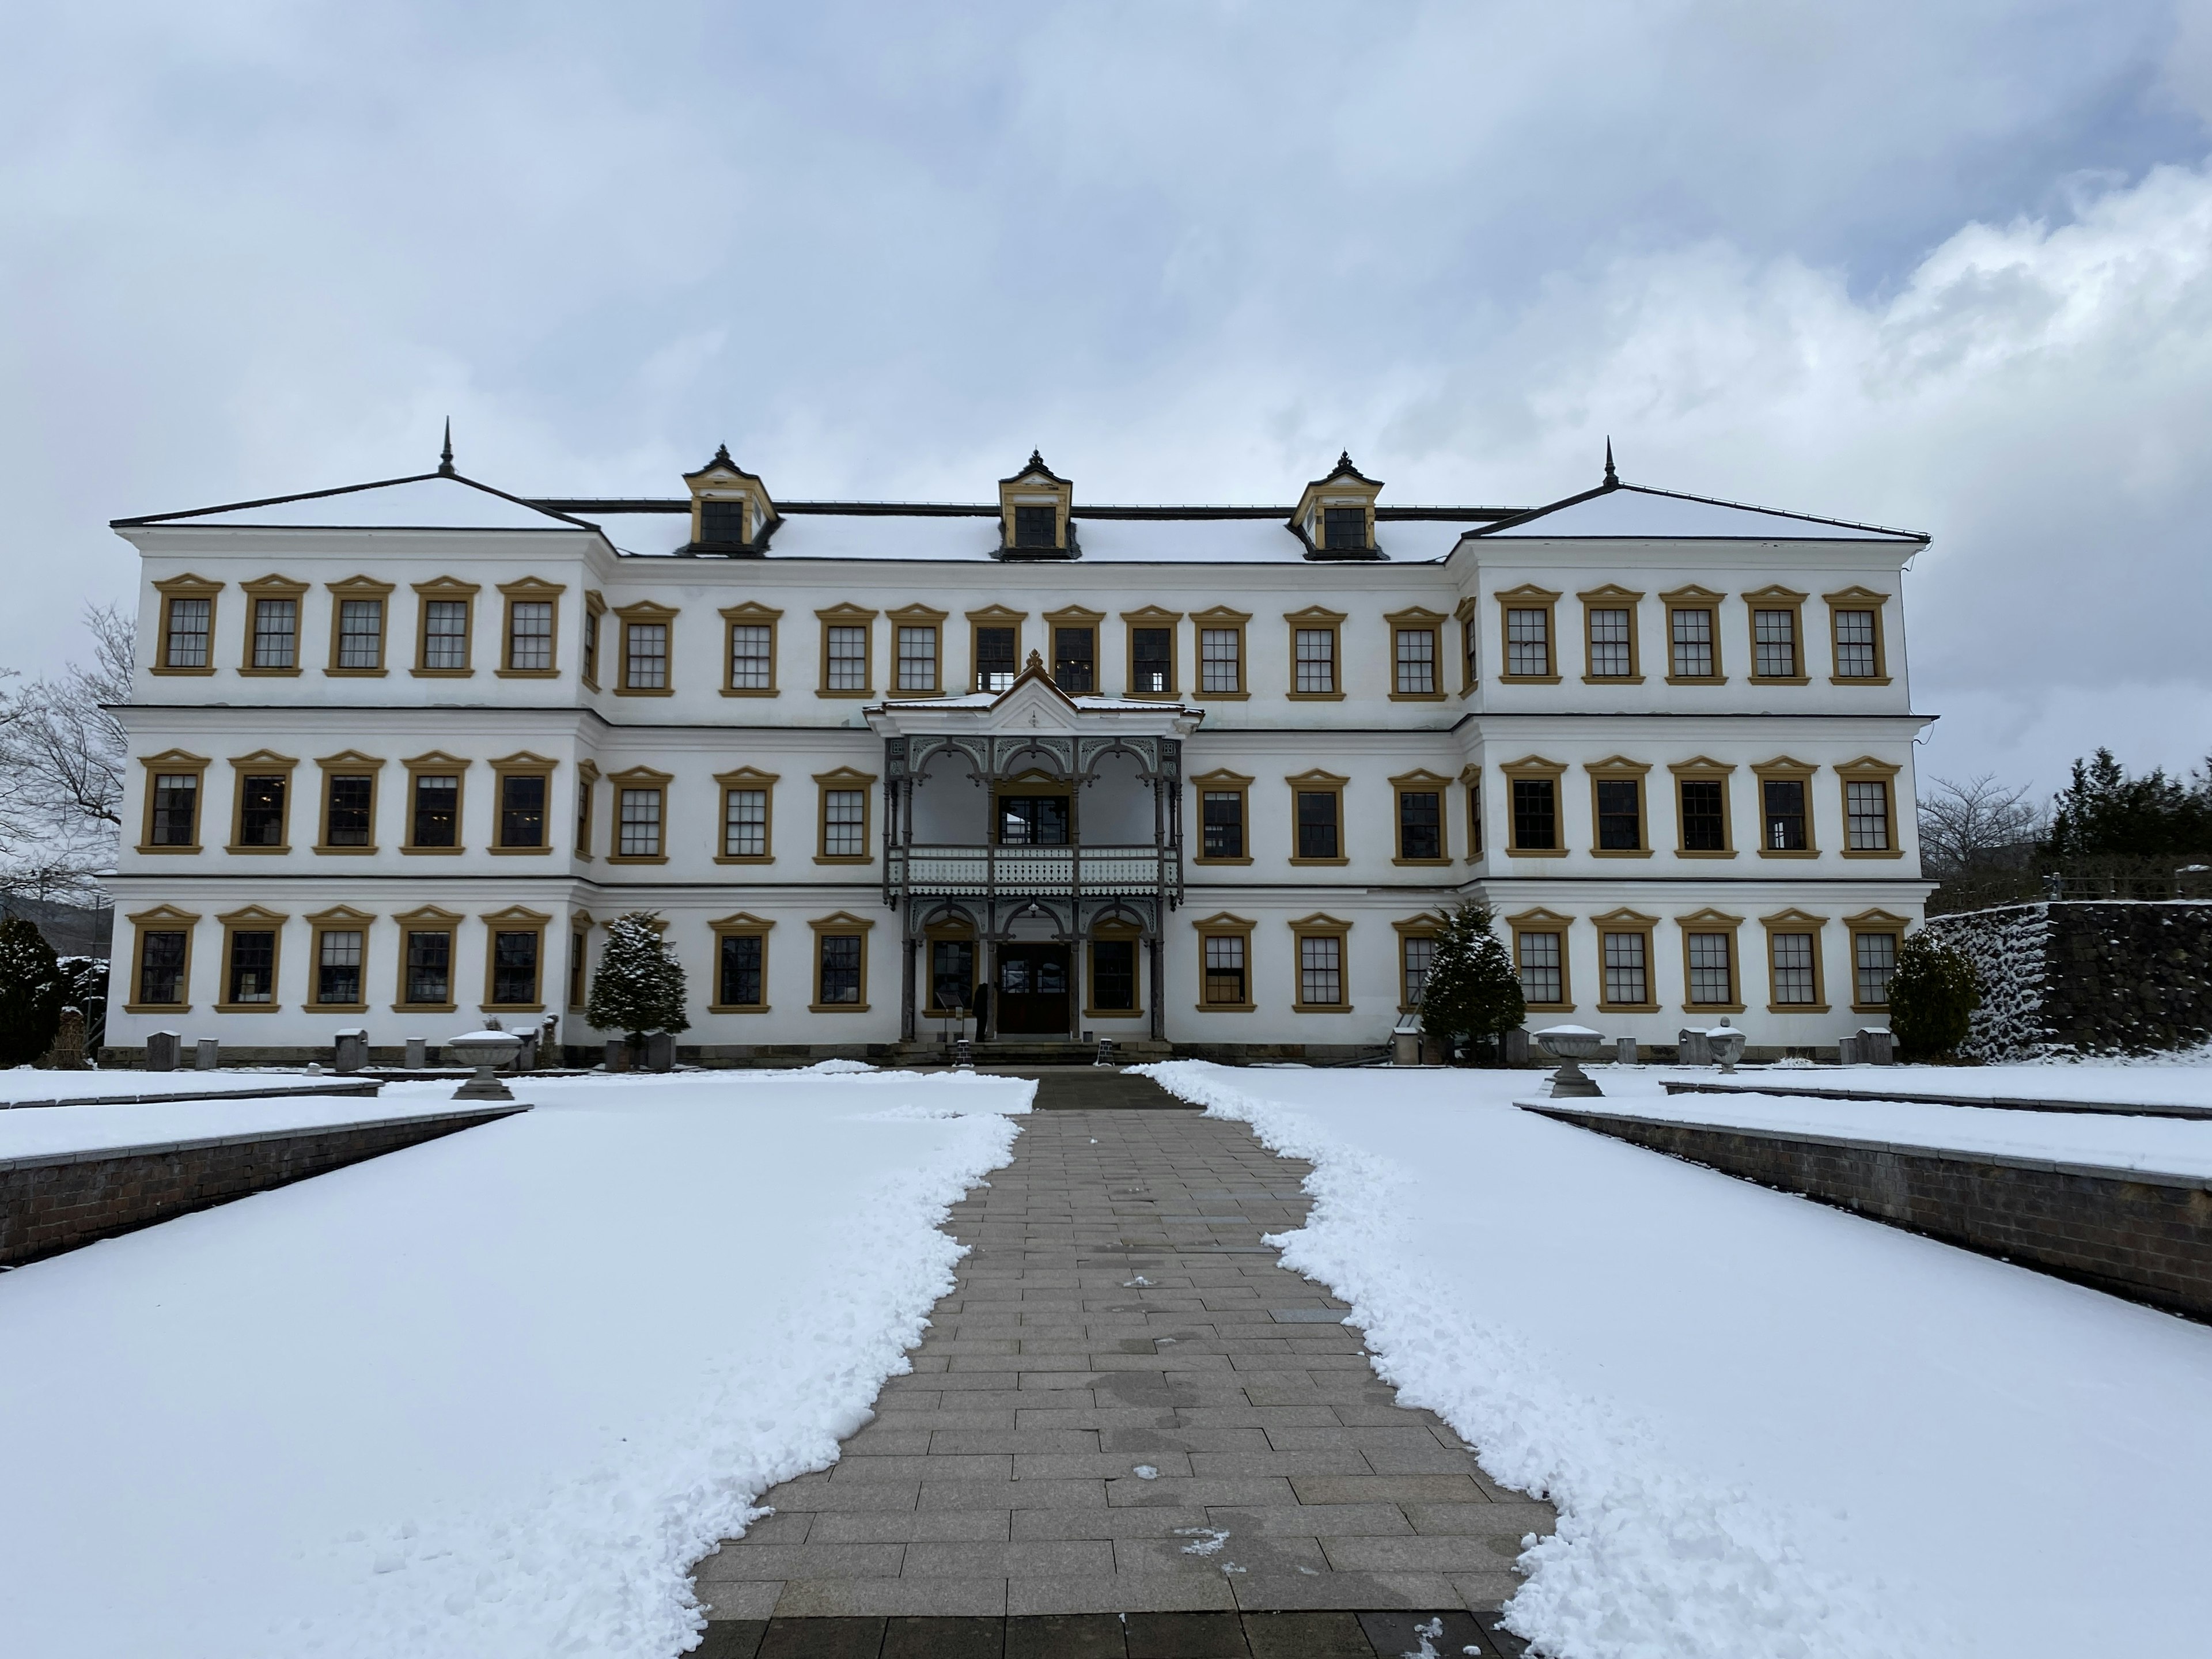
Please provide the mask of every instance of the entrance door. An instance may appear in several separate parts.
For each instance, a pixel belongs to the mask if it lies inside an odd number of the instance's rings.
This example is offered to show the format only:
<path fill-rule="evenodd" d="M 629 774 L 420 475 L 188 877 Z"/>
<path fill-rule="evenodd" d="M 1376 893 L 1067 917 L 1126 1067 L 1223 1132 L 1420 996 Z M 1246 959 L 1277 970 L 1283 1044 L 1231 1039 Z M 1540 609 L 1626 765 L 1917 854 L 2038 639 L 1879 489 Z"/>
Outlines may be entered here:
<path fill-rule="evenodd" d="M 996 1026 L 1001 1035 L 1066 1035 L 1069 1029 L 1069 951 L 1066 945 L 1010 944 L 1000 947 Z"/>

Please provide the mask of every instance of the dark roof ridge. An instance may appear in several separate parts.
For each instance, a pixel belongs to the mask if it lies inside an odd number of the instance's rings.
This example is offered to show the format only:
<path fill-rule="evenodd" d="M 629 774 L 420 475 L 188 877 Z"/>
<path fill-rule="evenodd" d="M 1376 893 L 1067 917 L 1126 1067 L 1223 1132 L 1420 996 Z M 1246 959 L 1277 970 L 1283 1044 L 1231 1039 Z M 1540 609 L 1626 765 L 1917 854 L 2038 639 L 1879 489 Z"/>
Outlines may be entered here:
<path fill-rule="evenodd" d="M 1929 532 L 1920 532 L 1698 495 L 1610 480 L 1600 485 L 1468 533 L 1470 538 L 1492 535 L 1602 495 L 1623 492 L 1668 498 L 1809 523 L 1828 525 L 1896 539 L 1929 543 Z M 1688 538 L 1692 539 L 1766 539 L 1755 538 Z"/>
<path fill-rule="evenodd" d="M 540 501 L 520 497 L 442 468 L 434 471 L 314 491 L 302 492 L 180 511 L 111 520 L 110 528 L 137 527 L 294 502 L 320 500 L 404 484 L 443 479 L 467 486 L 506 501 L 562 520 L 578 528 L 597 530 L 599 526 Z"/>
<path fill-rule="evenodd" d="M 859 516 L 1000 517 L 999 507 L 987 503 L 804 501 L 779 502 L 778 514 L 802 516 L 846 514 Z M 1070 510 L 1074 517 L 1101 519 L 1225 519 L 1279 520 L 1290 510 L 1281 507 L 1244 504 L 1074 504 Z M 556 514 L 582 513 L 616 515 L 689 513 L 691 504 L 688 498 L 549 497 L 526 498 L 527 503 Z M 1519 517 L 1529 510 L 1516 507 L 1376 506 L 1377 520 L 1493 520 Z"/>

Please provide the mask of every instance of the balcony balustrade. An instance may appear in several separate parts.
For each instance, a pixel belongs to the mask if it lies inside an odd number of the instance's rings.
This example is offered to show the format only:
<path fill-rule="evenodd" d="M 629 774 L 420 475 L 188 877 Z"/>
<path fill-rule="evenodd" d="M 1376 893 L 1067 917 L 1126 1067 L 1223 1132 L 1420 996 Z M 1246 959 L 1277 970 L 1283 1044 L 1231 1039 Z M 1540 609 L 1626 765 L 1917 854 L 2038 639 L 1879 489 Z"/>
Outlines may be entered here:
<path fill-rule="evenodd" d="M 1010 898 L 1070 896 L 1079 898 L 1154 898 L 1173 906 L 1182 899 L 1179 850 L 1172 846 L 1006 846 L 1002 845 L 894 845 L 887 848 L 886 899 L 895 906 L 907 898 Z"/>

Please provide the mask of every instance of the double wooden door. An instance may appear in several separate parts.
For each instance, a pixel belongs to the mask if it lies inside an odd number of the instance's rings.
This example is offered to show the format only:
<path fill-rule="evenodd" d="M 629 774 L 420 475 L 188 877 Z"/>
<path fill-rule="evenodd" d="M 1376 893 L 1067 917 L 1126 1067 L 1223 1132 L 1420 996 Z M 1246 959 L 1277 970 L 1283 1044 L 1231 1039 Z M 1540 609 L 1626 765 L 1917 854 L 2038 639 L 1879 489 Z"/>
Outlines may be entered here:
<path fill-rule="evenodd" d="M 999 947 L 996 1000 L 996 1028 L 1001 1035 L 1065 1035 L 1070 1030 L 1070 951 L 1066 945 L 1008 944 Z"/>

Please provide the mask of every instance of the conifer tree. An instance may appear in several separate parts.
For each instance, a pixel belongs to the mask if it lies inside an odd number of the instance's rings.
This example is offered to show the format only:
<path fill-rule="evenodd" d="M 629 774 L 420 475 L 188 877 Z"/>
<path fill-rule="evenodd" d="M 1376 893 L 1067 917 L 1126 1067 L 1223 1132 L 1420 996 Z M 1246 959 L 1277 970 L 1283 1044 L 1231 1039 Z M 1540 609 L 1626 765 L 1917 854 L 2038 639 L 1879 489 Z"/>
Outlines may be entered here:
<path fill-rule="evenodd" d="M 1444 913 L 1423 993 L 1420 1012 L 1425 1031 L 1447 1040 L 1462 1040 L 1479 1044 L 1494 1059 L 1496 1039 L 1522 1024 L 1526 1014 L 1525 999 L 1507 951 L 1492 931 L 1492 915 L 1488 907 L 1469 902 Z"/>
<path fill-rule="evenodd" d="M 623 1031 L 635 1048 L 651 1032 L 679 1033 L 688 1029 L 686 977 L 674 951 L 661 938 L 658 912 L 631 912 L 612 921 L 586 1003 L 586 1018 L 599 1030 Z"/>
<path fill-rule="evenodd" d="M 1952 1054 L 1968 1035 L 1972 1014 L 1981 1002 L 1982 988 L 1978 974 L 1969 957 L 1923 930 L 1908 936 L 1899 951 L 1889 988 L 1889 1025 L 1900 1048 L 1909 1055 L 1935 1057 Z"/>
<path fill-rule="evenodd" d="M 0 921 L 0 1067 L 33 1063 L 52 1047 L 67 989 L 56 954 L 33 923 L 12 916 Z"/>

